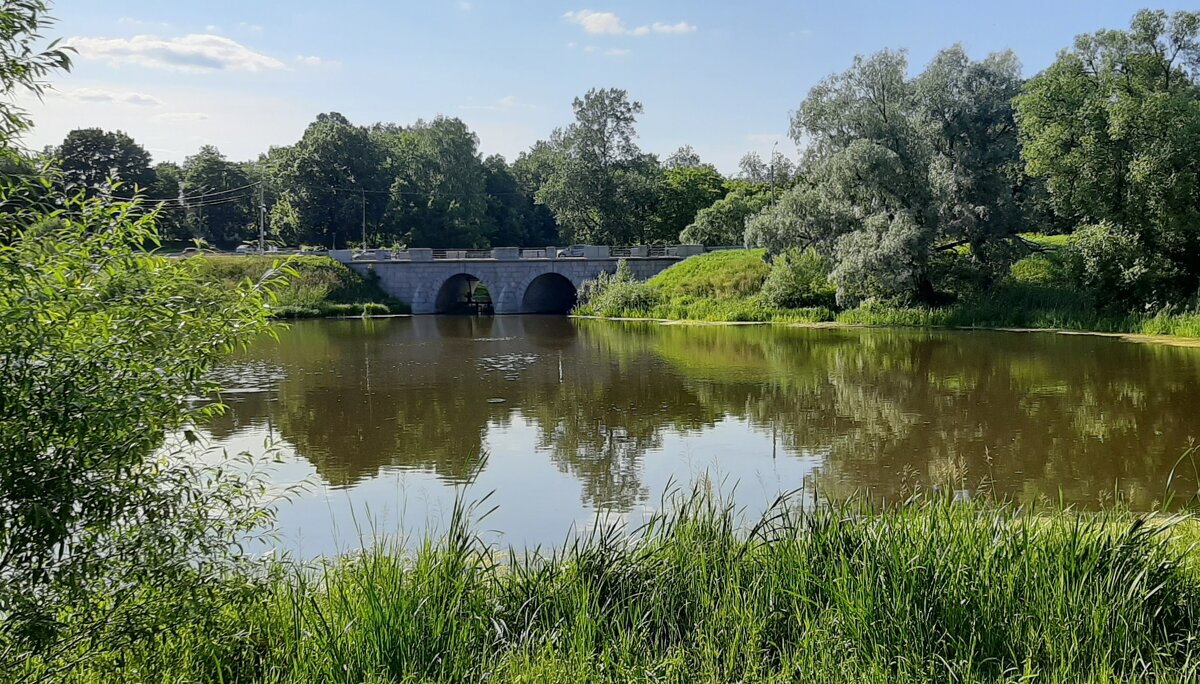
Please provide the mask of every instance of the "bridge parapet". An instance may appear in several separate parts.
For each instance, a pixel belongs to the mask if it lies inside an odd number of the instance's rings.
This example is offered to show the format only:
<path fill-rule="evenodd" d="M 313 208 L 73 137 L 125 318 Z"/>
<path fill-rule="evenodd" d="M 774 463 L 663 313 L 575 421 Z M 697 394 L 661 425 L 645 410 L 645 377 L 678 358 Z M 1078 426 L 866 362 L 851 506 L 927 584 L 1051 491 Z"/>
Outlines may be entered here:
<path fill-rule="evenodd" d="M 330 256 L 343 263 L 366 262 L 412 262 L 468 260 L 492 260 L 505 261 L 565 259 L 574 260 L 586 260 L 618 258 L 639 259 L 653 258 L 680 259 L 704 253 L 706 248 L 702 245 L 647 246 L 629 246 L 619 247 L 588 245 L 579 245 L 565 248 L 552 247 L 538 248 L 500 247 L 489 249 L 446 249 L 410 248 L 403 250 L 376 249 L 358 252 L 350 250 L 337 250 L 329 252 Z"/>

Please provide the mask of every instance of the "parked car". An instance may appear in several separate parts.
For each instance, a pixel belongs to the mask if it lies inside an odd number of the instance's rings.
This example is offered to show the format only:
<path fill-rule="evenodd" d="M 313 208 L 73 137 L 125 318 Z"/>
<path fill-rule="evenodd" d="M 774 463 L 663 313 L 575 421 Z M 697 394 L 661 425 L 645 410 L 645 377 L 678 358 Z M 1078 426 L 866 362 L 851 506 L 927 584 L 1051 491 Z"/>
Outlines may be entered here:
<path fill-rule="evenodd" d="M 559 257 L 583 257 L 585 254 L 584 249 L 585 245 L 571 245 L 571 246 L 558 250 L 557 255 Z"/>

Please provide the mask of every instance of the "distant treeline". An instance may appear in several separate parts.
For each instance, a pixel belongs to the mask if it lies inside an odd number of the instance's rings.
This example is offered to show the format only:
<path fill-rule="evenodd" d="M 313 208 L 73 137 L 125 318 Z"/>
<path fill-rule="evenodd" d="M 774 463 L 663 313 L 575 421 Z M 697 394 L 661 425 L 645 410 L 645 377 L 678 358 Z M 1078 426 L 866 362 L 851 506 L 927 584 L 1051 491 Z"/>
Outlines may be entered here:
<path fill-rule="evenodd" d="M 261 222 L 270 241 L 340 247 L 361 244 L 365 232 L 368 244 L 439 247 L 540 246 L 578 242 L 625 244 L 675 243 L 699 211 L 731 194 L 768 196 L 771 183 L 782 190 L 791 184 L 794 164 L 778 153 L 773 163 L 747 153 L 739 179 L 727 179 L 686 146 L 664 161 L 639 151 L 634 143 L 634 114 L 642 109 L 619 90 L 591 91 L 575 105 L 581 119 L 591 122 L 555 131 L 551 141 L 540 141 L 510 164 L 500 155 L 481 157 L 477 137 L 460 119 L 440 116 L 406 126 L 384 122 L 360 127 L 337 113 L 320 114 L 294 145 L 272 148 L 255 161 L 229 161 L 214 146 L 205 146 L 181 163 L 152 161 L 150 154 L 126 133 L 92 128 L 71 131 L 61 145 L 44 150 L 44 160 L 59 166 L 64 190 L 129 198 L 138 195 L 149 204 L 161 204 L 160 227 L 168 240 L 200 240 L 223 248 L 257 240 Z"/>
<path fill-rule="evenodd" d="M 1078 37 L 1047 69 L 1026 81 L 1016 56 L 1008 50 L 973 61 L 959 45 L 943 50 L 917 76 L 910 76 L 905 51 L 886 51 L 856 58 L 851 68 L 814 86 L 792 116 L 790 134 L 800 152 L 796 163 L 775 152 L 770 160 L 747 154 L 737 178 L 726 178 L 686 146 L 663 160 L 638 148 L 635 124 L 643 106 L 618 89 L 593 89 L 574 102 L 575 120 L 509 162 L 499 156 L 481 157 L 476 135 L 458 118 L 360 126 L 335 113 L 321 114 L 292 146 L 272 148 L 253 162 L 234 163 L 209 146 L 183 162 L 153 164 L 148 153 L 123 133 L 88 129 L 71 132 L 61 146 L 45 152 L 60 165 L 66 188 L 101 193 L 111 179 L 125 184 L 113 194 L 162 201 L 162 225 L 167 236 L 229 246 L 257 238 L 260 219 L 272 240 L 343 247 L 366 240 L 375 245 L 465 247 L 696 242 L 767 247 L 771 253 L 811 248 L 829 262 L 828 277 L 843 302 L 896 297 L 936 304 L 964 290 L 985 290 L 1006 274 L 1012 263 L 1039 247 L 1019 237 L 1022 232 L 1072 233 L 1067 264 L 1072 282 L 1135 307 L 1193 306 L 1200 283 L 1200 12 L 1143 11 L 1134 16 L 1129 30 L 1106 30 Z"/>

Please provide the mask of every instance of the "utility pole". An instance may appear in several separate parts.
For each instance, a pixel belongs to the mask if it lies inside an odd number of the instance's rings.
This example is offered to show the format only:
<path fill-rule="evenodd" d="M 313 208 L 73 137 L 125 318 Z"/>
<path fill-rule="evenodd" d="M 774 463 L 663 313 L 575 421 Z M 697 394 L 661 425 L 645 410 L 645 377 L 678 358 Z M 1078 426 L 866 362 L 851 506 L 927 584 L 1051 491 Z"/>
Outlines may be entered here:
<path fill-rule="evenodd" d="M 365 252 L 367 249 L 367 235 L 366 222 L 365 199 L 365 188 L 360 188 L 362 215 L 362 248 Z"/>
<path fill-rule="evenodd" d="M 259 254 L 265 253 L 265 218 L 266 214 L 265 197 L 265 187 L 260 179 L 259 190 L 260 188 L 260 202 L 259 207 L 260 211 L 259 240 Z"/>
<path fill-rule="evenodd" d="M 776 148 L 778 144 L 777 140 L 773 145 L 771 153 L 770 169 L 772 200 L 772 205 L 776 204 L 776 177 L 775 170 Z"/>

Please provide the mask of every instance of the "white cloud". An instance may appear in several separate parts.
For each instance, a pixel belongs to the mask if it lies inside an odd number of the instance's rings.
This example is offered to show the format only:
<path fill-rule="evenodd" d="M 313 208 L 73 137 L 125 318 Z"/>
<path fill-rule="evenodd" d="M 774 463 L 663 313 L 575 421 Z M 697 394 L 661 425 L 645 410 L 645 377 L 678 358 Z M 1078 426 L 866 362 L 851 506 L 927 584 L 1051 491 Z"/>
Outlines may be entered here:
<path fill-rule="evenodd" d="M 656 22 L 631 29 L 627 28 L 618 15 L 612 12 L 600 12 L 585 9 L 566 12 L 562 17 L 568 21 L 581 26 L 586 33 L 594 35 L 621 35 L 644 36 L 654 33 L 665 34 L 677 34 L 695 32 L 696 26 L 685 21 L 670 24 L 662 22 Z"/>
<path fill-rule="evenodd" d="M 200 112 L 171 112 L 157 115 L 153 118 L 159 121 L 176 122 L 195 122 L 204 121 L 211 118 L 208 114 Z"/>
<path fill-rule="evenodd" d="M 300 64 L 310 67 L 322 67 L 333 68 L 341 65 L 340 61 L 327 59 L 313 55 L 297 55 L 294 60 Z"/>
<path fill-rule="evenodd" d="M 205 31 L 208 33 L 219 33 L 221 30 L 219 26 L 214 24 L 209 24 L 205 26 Z"/>
<path fill-rule="evenodd" d="M 464 0 L 460 0 L 457 4 L 457 6 L 460 11 L 467 12 L 471 11 L 473 7 L 472 3 Z"/>
<path fill-rule="evenodd" d="M 247 23 L 248 22 L 239 22 L 238 26 L 240 30 L 256 33 L 262 32 L 264 28 L 260 25 Z"/>
<path fill-rule="evenodd" d="M 570 49 L 574 49 L 576 47 L 576 43 L 573 41 L 569 41 L 566 45 L 566 47 Z"/>
<path fill-rule="evenodd" d="M 585 32 L 591 34 L 623 34 L 627 31 L 617 14 L 610 12 L 596 12 L 586 9 L 575 11 L 568 11 L 562 16 L 567 20 L 582 26 Z"/>
<path fill-rule="evenodd" d="M 631 50 L 622 48 L 613 48 L 606 50 L 604 54 L 608 56 L 625 56 L 630 54 Z"/>
<path fill-rule="evenodd" d="M 158 98 L 148 94 L 131 91 L 121 91 L 98 88 L 83 87 L 61 93 L 65 97 L 81 102 L 96 103 L 103 102 L 125 104 L 144 107 L 159 107 L 164 103 Z"/>
<path fill-rule="evenodd" d="M 685 21 L 681 21 L 674 24 L 669 24 L 660 22 L 656 22 L 651 25 L 651 30 L 656 33 L 670 34 L 687 33 L 696 31 L 696 26 Z"/>
<path fill-rule="evenodd" d="M 231 39 L 211 34 L 192 34 L 177 38 L 165 39 L 150 35 L 141 35 L 130 38 L 107 38 L 73 37 L 66 43 L 76 49 L 81 57 L 103 61 L 112 65 L 133 64 L 149 67 L 187 72 L 202 72 L 229 70 L 254 72 L 284 69 L 286 64 L 279 60 L 249 48 Z"/>
<path fill-rule="evenodd" d="M 590 53 L 596 52 L 599 48 L 593 45 L 588 45 L 584 47 L 584 51 Z"/>

